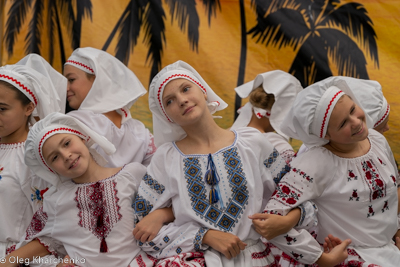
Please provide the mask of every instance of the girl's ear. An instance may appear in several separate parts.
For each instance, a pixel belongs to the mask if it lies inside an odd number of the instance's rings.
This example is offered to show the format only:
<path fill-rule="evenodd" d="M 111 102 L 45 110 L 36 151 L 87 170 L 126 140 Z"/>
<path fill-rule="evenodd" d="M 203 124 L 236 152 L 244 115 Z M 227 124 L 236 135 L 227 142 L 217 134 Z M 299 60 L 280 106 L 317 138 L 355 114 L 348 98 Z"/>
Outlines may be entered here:
<path fill-rule="evenodd" d="M 30 102 L 25 108 L 25 114 L 27 117 L 31 115 L 35 108 L 35 104 L 34 106 L 33 102 Z"/>
<path fill-rule="evenodd" d="M 207 96 L 208 95 L 204 94 L 204 97 L 207 102 Z"/>

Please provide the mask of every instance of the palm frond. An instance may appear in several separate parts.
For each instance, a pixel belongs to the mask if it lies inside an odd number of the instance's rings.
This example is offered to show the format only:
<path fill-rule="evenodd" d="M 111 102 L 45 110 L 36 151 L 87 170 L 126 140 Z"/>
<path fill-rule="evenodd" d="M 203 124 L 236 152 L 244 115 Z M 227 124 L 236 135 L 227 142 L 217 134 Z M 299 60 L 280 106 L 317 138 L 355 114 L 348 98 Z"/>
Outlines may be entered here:
<path fill-rule="evenodd" d="M 130 11 L 130 2 L 128 5 L 121 16 L 120 17 L 113 29 L 106 41 L 102 48 L 103 51 L 106 51 L 108 48 L 116 33 L 117 33 L 121 26 L 122 21 L 123 21 Z"/>
<path fill-rule="evenodd" d="M 43 19 L 42 13 L 43 14 L 44 5 L 43 0 L 36 0 L 36 1 L 33 7 L 33 14 L 29 24 L 29 29 L 27 34 L 25 38 L 26 43 L 25 46 L 25 53 L 28 54 L 33 53 L 40 54 L 41 36 L 41 29 L 43 25 L 42 19 Z"/>
<path fill-rule="evenodd" d="M 306 40 L 299 49 L 299 50 L 289 70 L 289 72 L 297 78 L 301 83 L 303 87 L 305 87 L 318 81 L 333 75 L 329 67 L 329 60 L 327 51 L 325 48 L 323 40 L 319 36 L 313 35 L 306 39 Z"/>
<path fill-rule="evenodd" d="M 74 0 L 51 0 L 56 2 L 56 6 L 58 6 L 57 12 L 62 23 L 67 29 L 67 33 L 69 37 L 69 39 L 71 43 L 71 48 L 75 48 L 74 46 L 75 42 L 74 37 L 75 39 L 75 31 L 74 27 L 75 21 L 75 14 L 73 6 L 74 6 Z"/>
<path fill-rule="evenodd" d="M 184 32 L 186 31 L 186 24 L 188 29 L 187 30 L 190 47 L 193 50 L 198 51 L 199 31 L 199 23 L 200 23 L 198 14 L 196 8 L 196 4 L 195 0 L 166 0 L 166 2 L 169 7 L 170 12 L 172 20 L 177 18 L 180 29 Z"/>
<path fill-rule="evenodd" d="M 48 28 L 48 33 L 47 31 L 48 36 L 49 50 L 48 48 L 49 56 L 49 62 L 52 66 L 54 59 L 54 46 L 55 40 L 56 22 L 56 8 L 55 1 L 49 1 L 48 12 L 47 22 Z"/>
<path fill-rule="evenodd" d="M 161 58 L 163 50 L 163 46 L 166 42 L 165 31 L 165 26 L 164 21 L 166 16 L 160 0 L 149 0 L 148 5 L 144 14 L 143 24 L 145 33 L 144 41 L 149 47 L 148 53 L 146 59 L 146 63 L 149 59 L 151 64 L 151 68 L 150 81 L 158 73 L 161 68 Z"/>
<path fill-rule="evenodd" d="M 333 63 L 337 66 L 338 71 L 338 75 L 347 76 L 364 79 L 369 79 L 369 78 L 366 66 L 367 64 L 363 51 L 359 47 L 356 42 L 350 39 L 347 35 L 342 32 L 335 29 L 325 29 L 319 31 L 321 38 L 327 49 L 329 56 L 333 59 Z"/>
<path fill-rule="evenodd" d="M 14 46 L 16 39 L 17 35 L 19 34 L 23 23 L 25 21 L 27 12 L 31 5 L 33 0 L 23 0 L 19 1 L 13 1 L 11 6 L 8 12 L 8 17 L 6 22 L 5 37 L 5 43 L 8 54 L 10 57 L 13 53 Z"/>
<path fill-rule="evenodd" d="M 118 42 L 116 48 L 116 54 L 115 56 L 125 64 L 128 65 L 130 55 L 133 51 L 134 47 L 137 43 L 137 41 L 140 31 L 140 27 L 142 23 L 142 12 L 143 12 L 142 8 L 137 1 L 132 0 L 129 4 L 129 10 L 127 14 L 123 20 L 119 28 L 119 37 Z"/>
<path fill-rule="evenodd" d="M 266 43 L 267 47 L 270 43 L 274 46 L 279 46 L 279 48 L 287 46 L 293 46 L 294 50 L 303 42 L 305 37 L 310 31 L 305 19 L 301 13 L 297 10 L 286 8 L 280 8 L 274 12 L 263 16 L 264 11 L 259 9 L 256 12 L 261 15 L 257 17 L 257 24 L 247 33 L 252 35 L 252 38 L 257 38 L 256 42 Z"/>
<path fill-rule="evenodd" d="M 82 20 L 86 17 L 90 18 L 90 21 L 92 21 L 92 5 L 91 0 L 76 0 L 77 13 L 76 18 L 73 25 L 73 30 L 72 45 L 73 49 L 80 47 L 81 32 L 82 26 Z"/>
<path fill-rule="evenodd" d="M 209 27 L 211 24 L 211 18 L 212 16 L 216 17 L 216 13 L 217 9 L 221 11 L 221 5 L 219 0 L 202 0 L 204 6 L 205 6 L 207 17 L 208 15 L 208 21 Z"/>
<path fill-rule="evenodd" d="M 366 49 L 367 53 L 379 68 L 378 50 L 376 40 L 377 36 L 375 31 L 373 27 L 373 23 L 366 10 L 361 4 L 357 3 L 351 2 L 338 7 L 330 12 L 320 24 L 322 26 L 337 26 L 344 30 L 347 34 L 357 39 L 361 46 Z"/>

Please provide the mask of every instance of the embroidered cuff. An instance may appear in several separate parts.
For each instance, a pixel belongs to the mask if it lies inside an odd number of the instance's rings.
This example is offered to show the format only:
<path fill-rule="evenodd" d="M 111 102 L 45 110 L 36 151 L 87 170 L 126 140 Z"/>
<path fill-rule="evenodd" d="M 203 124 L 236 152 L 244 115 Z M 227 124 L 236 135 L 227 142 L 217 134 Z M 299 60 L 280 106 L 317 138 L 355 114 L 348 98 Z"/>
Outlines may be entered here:
<path fill-rule="evenodd" d="M 202 226 L 196 234 L 193 243 L 195 251 L 204 250 L 208 249 L 208 245 L 203 245 L 202 242 L 204 235 L 208 232 L 209 228 L 203 227 Z"/>

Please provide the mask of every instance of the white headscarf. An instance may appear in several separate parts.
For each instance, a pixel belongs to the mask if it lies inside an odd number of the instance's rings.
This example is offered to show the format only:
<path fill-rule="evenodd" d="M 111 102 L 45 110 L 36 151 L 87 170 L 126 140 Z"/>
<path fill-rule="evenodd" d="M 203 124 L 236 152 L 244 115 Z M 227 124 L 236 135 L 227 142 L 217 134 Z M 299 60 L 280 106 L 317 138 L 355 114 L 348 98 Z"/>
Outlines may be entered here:
<path fill-rule="evenodd" d="M 275 70 L 257 75 L 254 81 L 249 82 L 234 89 L 241 98 L 245 98 L 249 96 L 251 92 L 262 85 L 263 88 L 266 93 L 274 95 L 275 101 L 270 111 L 257 108 L 252 106 L 250 102 L 246 103 L 240 110 L 240 114 L 230 129 L 235 129 L 247 126 L 250 122 L 253 112 L 255 113 L 258 118 L 264 116 L 268 117 L 272 126 L 276 132 L 287 139 L 290 139 L 280 129 L 281 124 L 285 116 L 291 107 L 297 94 L 303 89 L 300 82 L 292 75 L 286 72 L 279 70 Z"/>
<path fill-rule="evenodd" d="M 369 115 L 372 120 L 374 128 L 381 124 L 388 116 L 390 111 L 390 106 L 384 96 L 382 91 L 382 87 L 379 82 L 372 80 L 366 80 L 343 76 L 337 76 L 346 81 L 346 82 L 353 92 L 357 98 L 365 112 Z M 329 81 L 335 77 L 331 77 L 325 80 Z"/>
<path fill-rule="evenodd" d="M 101 136 L 92 130 L 87 126 L 78 120 L 70 116 L 56 112 L 50 114 L 35 124 L 29 132 L 25 145 L 25 163 L 35 174 L 56 187 L 68 179 L 59 175 L 48 166 L 43 157 L 42 150 L 44 144 L 47 139 L 53 135 L 63 133 L 74 134 L 86 141 L 85 144 L 90 150 L 90 152 L 98 164 L 103 165 L 105 164 L 105 160 L 101 155 L 97 153 L 95 149 L 90 149 L 94 144 L 98 144 L 107 154 L 111 154 L 115 152 L 115 148 L 113 144 L 108 141 L 105 137 Z"/>
<path fill-rule="evenodd" d="M 53 112 L 58 112 L 65 113 L 66 92 L 62 94 L 62 90 L 66 91 L 67 85 L 67 79 L 58 73 L 40 56 L 31 54 L 24 58 L 16 64 L 12 65 L 6 65 L 0 68 L 0 79 L 12 85 L 23 93 L 35 106 L 34 115 L 37 115 L 41 119 Z M 32 117 L 31 123 L 33 124 L 37 121 Z"/>
<path fill-rule="evenodd" d="M 178 78 L 184 78 L 200 87 L 203 93 L 207 95 L 208 108 L 212 114 L 229 106 L 217 95 L 215 93 L 195 69 L 185 62 L 181 61 L 178 61 L 165 67 L 154 77 L 150 85 L 149 92 L 149 107 L 153 115 L 153 126 L 154 138 L 156 146 L 160 146 L 162 144 L 167 142 L 178 141 L 185 137 L 186 135 L 185 131 L 168 117 L 165 111 L 162 101 L 162 96 L 166 85 L 171 81 Z"/>
<path fill-rule="evenodd" d="M 130 109 L 133 104 L 138 98 L 146 93 L 146 90 L 135 74 L 120 61 L 110 54 L 104 51 L 90 47 L 79 48 L 74 51 L 65 64 L 74 66 L 90 74 L 96 75 L 92 87 L 86 97 L 81 104 L 79 110 L 89 110 L 95 113 L 104 113 L 115 110 L 119 112 L 124 118 L 131 118 Z"/>
<path fill-rule="evenodd" d="M 320 81 L 309 86 L 300 92 L 297 96 L 290 110 L 286 116 L 281 126 L 281 131 L 291 137 L 302 141 L 308 148 L 325 145 L 329 142 L 325 137 L 331 114 L 337 102 L 344 94 L 349 95 L 356 104 L 361 108 L 362 107 L 350 88 L 345 81 L 339 77 L 334 77 Z M 368 129 L 373 124 L 369 116 L 365 114 Z"/>

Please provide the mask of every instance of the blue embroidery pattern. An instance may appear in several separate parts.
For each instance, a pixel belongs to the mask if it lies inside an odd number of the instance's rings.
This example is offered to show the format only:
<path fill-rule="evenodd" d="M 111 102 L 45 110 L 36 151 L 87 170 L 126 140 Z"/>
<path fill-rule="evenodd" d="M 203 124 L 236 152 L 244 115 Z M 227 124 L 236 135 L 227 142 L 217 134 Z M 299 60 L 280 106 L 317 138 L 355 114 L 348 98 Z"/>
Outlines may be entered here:
<path fill-rule="evenodd" d="M 134 203 L 133 202 L 132 207 L 135 211 L 135 213 L 139 216 L 143 216 L 143 217 L 149 214 L 153 207 L 153 205 L 151 205 L 149 201 L 148 201 L 138 194 L 137 193 Z"/>
<path fill-rule="evenodd" d="M 152 189 L 160 195 L 164 192 L 165 188 L 162 184 L 160 184 L 148 174 L 146 173 L 143 178 L 143 181 Z"/>
<path fill-rule="evenodd" d="M 209 228 L 203 227 L 202 226 L 196 234 L 193 242 L 194 244 L 194 249 L 197 251 L 201 250 L 201 248 L 202 240 L 204 236 L 208 229 Z"/>
<path fill-rule="evenodd" d="M 265 167 L 266 165 L 266 168 L 270 168 L 272 165 L 276 160 L 279 155 L 279 152 L 274 148 L 272 153 L 269 155 L 268 160 L 267 158 L 264 162 Z"/>
<path fill-rule="evenodd" d="M 198 215 L 207 222 L 224 231 L 232 231 L 235 224 L 243 213 L 243 210 L 248 203 L 248 197 L 247 182 L 242 168 L 242 164 L 236 148 L 232 148 L 223 152 L 225 167 L 227 171 L 228 175 L 227 179 L 231 188 L 232 194 L 224 210 L 220 209 L 217 204 L 211 205 L 208 201 L 206 187 L 198 158 L 184 158 L 184 171 L 187 184 L 188 193 L 191 198 L 192 208 L 196 213 Z"/>
<path fill-rule="evenodd" d="M 289 165 L 285 165 L 285 167 L 278 173 L 277 177 L 273 178 L 274 181 L 277 185 L 279 182 L 285 174 L 289 172 L 291 168 L 290 167 Z"/>
<path fill-rule="evenodd" d="M 176 250 L 176 253 L 179 254 L 183 251 L 182 250 L 179 246 Z"/>

